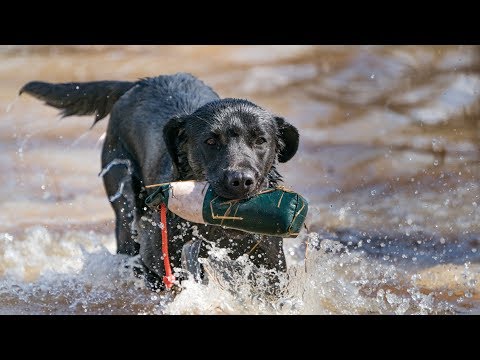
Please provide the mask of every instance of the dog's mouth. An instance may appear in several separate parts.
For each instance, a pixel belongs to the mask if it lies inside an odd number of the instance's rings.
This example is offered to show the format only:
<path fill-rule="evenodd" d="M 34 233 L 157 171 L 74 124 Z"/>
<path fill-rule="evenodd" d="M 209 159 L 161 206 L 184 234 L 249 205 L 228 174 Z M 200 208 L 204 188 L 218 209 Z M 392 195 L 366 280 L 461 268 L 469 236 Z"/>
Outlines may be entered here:
<path fill-rule="evenodd" d="M 242 200 L 251 198 L 259 194 L 263 188 L 264 181 L 259 181 L 256 186 L 252 189 L 246 192 L 236 192 L 234 193 L 226 189 L 220 184 L 216 182 L 209 181 L 210 184 L 213 190 L 217 195 L 226 199 L 233 200 Z"/>

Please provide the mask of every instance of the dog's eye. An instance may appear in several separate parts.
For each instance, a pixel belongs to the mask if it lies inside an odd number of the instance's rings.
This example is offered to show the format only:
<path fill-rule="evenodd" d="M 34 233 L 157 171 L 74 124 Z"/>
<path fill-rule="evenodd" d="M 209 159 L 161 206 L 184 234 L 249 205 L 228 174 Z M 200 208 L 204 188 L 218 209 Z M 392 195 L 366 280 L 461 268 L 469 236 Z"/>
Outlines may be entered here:
<path fill-rule="evenodd" d="M 206 143 L 206 144 L 211 146 L 216 145 L 216 140 L 214 138 L 210 138 L 208 139 L 207 139 L 205 143 Z"/>
<path fill-rule="evenodd" d="M 264 144 L 267 140 L 263 137 L 260 137 L 256 139 L 255 143 L 256 145 L 260 145 Z"/>

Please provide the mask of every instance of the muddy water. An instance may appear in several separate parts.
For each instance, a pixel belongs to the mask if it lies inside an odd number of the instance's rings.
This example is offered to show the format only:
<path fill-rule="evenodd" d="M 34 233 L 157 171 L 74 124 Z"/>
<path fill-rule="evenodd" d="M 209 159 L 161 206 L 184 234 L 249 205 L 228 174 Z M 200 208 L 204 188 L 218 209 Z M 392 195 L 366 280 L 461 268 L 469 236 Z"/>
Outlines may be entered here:
<path fill-rule="evenodd" d="M 460 46 L 146 46 L 58 46 L 0 47 L 0 314 L 149 314 L 176 313 L 363 314 L 443 314 L 480 312 L 480 106 L 480 48 Z M 290 275 L 284 279 L 285 291 L 280 299 L 265 299 L 246 280 L 252 269 L 247 259 L 239 259 L 227 282 L 222 276 L 223 251 L 214 248 L 205 265 L 212 276 L 208 285 L 185 282 L 183 291 L 175 298 L 150 292 L 125 268 L 130 259 L 115 254 L 114 216 L 104 192 L 100 172 L 101 137 L 108 125 L 105 119 L 90 131 L 92 117 L 59 118 L 56 111 L 27 96 L 17 97 L 18 89 L 27 81 L 40 80 L 56 82 L 119 79 L 129 80 L 180 71 L 193 72 L 225 97 L 245 97 L 285 117 L 300 129 L 301 143 L 297 157 L 280 167 L 287 185 L 302 193 L 312 203 L 307 227 L 298 238 L 284 240 Z"/>

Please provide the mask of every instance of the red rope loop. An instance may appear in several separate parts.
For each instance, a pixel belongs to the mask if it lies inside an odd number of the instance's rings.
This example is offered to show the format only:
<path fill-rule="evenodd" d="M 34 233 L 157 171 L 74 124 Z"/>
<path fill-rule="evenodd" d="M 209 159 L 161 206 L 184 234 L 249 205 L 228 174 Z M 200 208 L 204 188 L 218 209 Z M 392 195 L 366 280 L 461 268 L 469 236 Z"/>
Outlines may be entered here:
<path fill-rule="evenodd" d="M 172 287 L 175 280 L 175 276 L 173 275 L 172 270 L 170 264 L 168 253 L 168 241 L 167 222 L 166 217 L 167 211 L 166 204 L 162 203 L 159 210 L 160 212 L 160 219 L 162 226 L 161 232 L 162 242 L 162 251 L 165 271 L 166 275 L 163 277 L 163 281 L 167 289 L 169 289 Z"/>

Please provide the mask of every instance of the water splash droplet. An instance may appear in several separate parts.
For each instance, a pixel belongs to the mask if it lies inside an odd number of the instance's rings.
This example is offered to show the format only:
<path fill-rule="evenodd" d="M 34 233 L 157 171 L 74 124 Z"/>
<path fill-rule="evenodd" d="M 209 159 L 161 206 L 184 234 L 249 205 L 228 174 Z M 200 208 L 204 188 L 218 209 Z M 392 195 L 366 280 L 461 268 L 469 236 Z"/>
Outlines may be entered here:
<path fill-rule="evenodd" d="M 13 109 L 13 108 L 15 104 L 18 100 L 19 99 L 19 95 L 17 95 L 14 100 L 7 105 L 5 110 L 7 114 L 8 113 Z"/>

